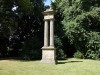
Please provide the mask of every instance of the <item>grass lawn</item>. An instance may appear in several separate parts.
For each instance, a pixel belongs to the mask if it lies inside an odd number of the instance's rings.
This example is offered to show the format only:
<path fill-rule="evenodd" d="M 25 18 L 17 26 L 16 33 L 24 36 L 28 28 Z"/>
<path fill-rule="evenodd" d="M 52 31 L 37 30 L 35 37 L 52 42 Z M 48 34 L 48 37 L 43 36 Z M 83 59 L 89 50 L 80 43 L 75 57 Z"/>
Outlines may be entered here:
<path fill-rule="evenodd" d="M 79 59 L 71 58 L 71 59 L 60 61 L 59 62 L 57 65 L 51 64 L 43 64 L 39 62 L 41 61 L 28 61 L 12 60 L 0 60 L 0 75 L 100 75 L 100 61 L 85 59 L 87 60 Z"/>

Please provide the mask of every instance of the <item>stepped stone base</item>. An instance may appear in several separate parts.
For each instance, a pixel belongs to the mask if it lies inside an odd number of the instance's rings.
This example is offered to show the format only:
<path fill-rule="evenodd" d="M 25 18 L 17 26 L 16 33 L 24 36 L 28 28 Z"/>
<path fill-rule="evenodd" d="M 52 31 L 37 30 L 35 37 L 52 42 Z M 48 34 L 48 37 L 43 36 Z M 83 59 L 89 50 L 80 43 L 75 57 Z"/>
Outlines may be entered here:
<path fill-rule="evenodd" d="M 56 64 L 56 56 L 55 52 L 56 54 L 56 49 L 53 47 L 43 47 L 42 50 L 42 58 L 41 62 L 43 63 L 47 63 Z"/>

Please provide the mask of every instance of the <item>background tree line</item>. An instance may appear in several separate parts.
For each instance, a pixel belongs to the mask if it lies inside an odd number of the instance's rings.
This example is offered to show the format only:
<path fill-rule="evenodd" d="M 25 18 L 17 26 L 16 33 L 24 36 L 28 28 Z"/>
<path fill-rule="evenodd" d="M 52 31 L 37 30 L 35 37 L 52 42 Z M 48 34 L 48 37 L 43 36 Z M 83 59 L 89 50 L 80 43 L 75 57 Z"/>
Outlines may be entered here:
<path fill-rule="evenodd" d="M 43 12 L 44 8 L 43 0 L 7 0 L 9 1 L 5 0 L 0 0 L 0 56 L 19 56 L 23 58 L 24 59 L 40 58 L 40 56 L 42 54 L 38 54 L 41 53 L 40 48 L 42 47 L 43 39 L 43 16 L 41 12 Z M 38 50 L 38 52 L 36 51 L 34 50 Z"/>
<path fill-rule="evenodd" d="M 57 49 L 57 58 L 60 59 L 64 59 L 67 57 L 71 57 L 84 58 L 99 59 L 100 57 L 100 1 L 98 0 L 55 0 L 54 4 L 53 2 L 52 4 L 53 8 L 55 11 L 55 45 Z M 41 48 L 43 45 L 43 27 L 44 25 L 43 20 L 43 16 L 42 12 L 49 6 L 44 6 L 44 0 L 0 0 L 0 57 L 6 57 L 10 56 L 14 57 L 15 56 L 19 57 L 23 59 L 41 59 L 41 56 L 42 52 Z"/>
<path fill-rule="evenodd" d="M 53 3 L 54 8 L 59 15 L 60 13 L 60 17 L 62 17 L 62 19 L 60 18 L 55 19 L 58 21 L 60 20 L 59 26 L 61 25 L 63 26 L 64 34 L 64 38 L 65 36 L 68 43 L 69 41 L 70 45 L 71 45 L 75 48 L 76 52 L 74 53 L 74 57 L 83 58 L 99 59 L 100 57 L 100 0 L 55 0 L 55 3 Z M 67 43 L 66 46 L 67 48 Z"/>

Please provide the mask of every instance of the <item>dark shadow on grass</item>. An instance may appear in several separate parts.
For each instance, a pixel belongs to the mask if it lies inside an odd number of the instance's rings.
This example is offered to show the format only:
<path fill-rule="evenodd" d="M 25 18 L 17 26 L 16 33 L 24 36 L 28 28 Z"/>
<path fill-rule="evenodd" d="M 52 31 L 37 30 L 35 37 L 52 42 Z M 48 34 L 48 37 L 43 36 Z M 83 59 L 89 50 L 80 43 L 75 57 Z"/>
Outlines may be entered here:
<path fill-rule="evenodd" d="M 57 62 L 57 64 L 66 64 L 68 62 Z"/>
<path fill-rule="evenodd" d="M 0 60 L 18 60 L 20 58 L 16 57 L 0 57 Z"/>
<path fill-rule="evenodd" d="M 57 62 L 57 64 L 64 64 L 69 63 L 73 63 L 84 62 L 82 61 L 69 61 L 65 62 Z"/>
<path fill-rule="evenodd" d="M 40 59 L 36 59 L 28 60 L 22 59 L 18 57 L 6 57 L 4 58 L 0 58 L 0 60 L 5 60 L 14 61 L 27 62 L 36 61 L 40 61 Z"/>

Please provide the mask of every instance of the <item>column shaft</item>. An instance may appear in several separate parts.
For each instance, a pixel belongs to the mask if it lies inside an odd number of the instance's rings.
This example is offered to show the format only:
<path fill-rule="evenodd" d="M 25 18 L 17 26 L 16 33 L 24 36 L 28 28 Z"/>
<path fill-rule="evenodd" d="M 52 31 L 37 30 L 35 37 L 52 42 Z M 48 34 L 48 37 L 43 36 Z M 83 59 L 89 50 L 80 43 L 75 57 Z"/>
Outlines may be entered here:
<path fill-rule="evenodd" d="M 54 20 L 50 20 L 50 47 L 54 47 Z"/>
<path fill-rule="evenodd" d="M 48 22 L 49 21 L 45 20 L 44 31 L 44 47 L 48 47 Z"/>

